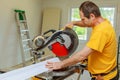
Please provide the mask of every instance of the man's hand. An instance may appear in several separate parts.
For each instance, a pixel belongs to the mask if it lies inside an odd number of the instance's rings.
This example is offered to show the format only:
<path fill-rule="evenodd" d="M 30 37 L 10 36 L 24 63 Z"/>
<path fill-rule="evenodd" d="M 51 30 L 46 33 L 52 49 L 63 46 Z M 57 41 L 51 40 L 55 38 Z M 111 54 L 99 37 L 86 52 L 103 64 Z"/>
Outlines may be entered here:
<path fill-rule="evenodd" d="M 71 22 L 65 25 L 65 29 L 66 27 L 69 28 L 73 28 L 74 24 L 74 22 Z"/>
<path fill-rule="evenodd" d="M 63 66 L 62 62 L 50 62 L 48 61 L 46 65 L 47 68 L 51 70 L 57 70 L 63 68 Z"/>
<path fill-rule="evenodd" d="M 104 80 L 102 76 L 100 75 L 99 74 L 96 78 L 96 80 Z"/>

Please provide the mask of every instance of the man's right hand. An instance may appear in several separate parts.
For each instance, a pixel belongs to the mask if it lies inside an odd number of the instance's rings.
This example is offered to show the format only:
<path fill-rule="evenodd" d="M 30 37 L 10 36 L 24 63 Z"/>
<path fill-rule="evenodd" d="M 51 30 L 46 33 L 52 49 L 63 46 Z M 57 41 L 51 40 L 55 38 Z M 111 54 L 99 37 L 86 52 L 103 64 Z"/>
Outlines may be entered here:
<path fill-rule="evenodd" d="M 66 23 L 65 28 L 71 28 L 72 29 L 74 25 L 74 22 L 71 22 L 67 24 Z"/>
<path fill-rule="evenodd" d="M 46 69 L 47 68 L 50 70 L 57 70 L 63 68 L 62 62 L 50 62 L 48 61 L 46 65 Z"/>

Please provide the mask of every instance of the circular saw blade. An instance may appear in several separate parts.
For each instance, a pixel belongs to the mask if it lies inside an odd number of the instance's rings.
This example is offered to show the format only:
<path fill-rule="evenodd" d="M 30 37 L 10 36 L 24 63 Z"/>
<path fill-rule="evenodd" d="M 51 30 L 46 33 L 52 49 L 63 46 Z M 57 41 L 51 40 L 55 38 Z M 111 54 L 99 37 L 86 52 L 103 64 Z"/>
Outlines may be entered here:
<path fill-rule="evenodd" d="M 76 33 L 73 29 L 70 29 L 70 28 L 65 28 L 63 31 L 63 32 L 67 33 L 69 38 L 66 37 L 64 37 L 68 39 L 66 41 L 68 42 L 66 44 L 67 46 L 66 46 L 69 52 L 69 55 L 73 54 L 75 50 L 77 49 L 79 43 L 79 41 L 78 41 L 78 37 Z M 69 46 L 68 46 L 69 45 Z"/>

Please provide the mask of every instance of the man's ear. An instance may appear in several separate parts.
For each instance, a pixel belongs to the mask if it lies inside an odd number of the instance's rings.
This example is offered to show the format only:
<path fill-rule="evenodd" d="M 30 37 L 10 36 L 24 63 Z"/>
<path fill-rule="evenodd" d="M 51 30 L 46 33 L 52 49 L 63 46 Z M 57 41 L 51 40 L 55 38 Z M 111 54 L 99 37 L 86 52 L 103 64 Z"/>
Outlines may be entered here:
<path fill-rule="evenodd" d="M 95 16 L 92 12 L 90 15 L 91 20 L 92 19 L 96 18 L 95 17 Z"/>

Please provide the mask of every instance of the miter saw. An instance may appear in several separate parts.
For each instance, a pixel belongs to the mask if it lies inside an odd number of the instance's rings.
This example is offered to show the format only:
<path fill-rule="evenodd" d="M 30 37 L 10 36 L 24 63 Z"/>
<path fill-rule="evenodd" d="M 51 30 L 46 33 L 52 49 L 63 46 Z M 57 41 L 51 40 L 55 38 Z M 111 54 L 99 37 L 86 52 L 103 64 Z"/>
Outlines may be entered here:
<path fill-rule="evenodd" d="M 61 57 L 70 56 L 76 49 L 78 45 L 78 37 L 74 30 L 73 30 L 69 28 L 66 28 L 62 30 L 49 30 L 45 32 L 41 35 L 37 36 L 33 39 L 33 46 L 35 47 L 36 51 L 42 50 L 46 47 L 48 47 L 57 57 Z M 48 36 L 47 34 L 50 34 L 48 33 L 52 33 L 53 34 Z"/>
<path fill-rule="evenodd" d="M 61 60 L 62 60 L 69 57 L 74 53 L 77 48 L 79 43 L 77 34 L 76 33 L 73 29 L 69 28 L 65 28 L 61 30 L 49 30 L 45 32 L 41 35 L 36 36 L 33 40 L 33 45 L 35 49 L 35 51 L 41 51 L 46 47 L 47 47 Z M 86 66 L 82 65 L 82 66 L 78 64 L 77 65 L 71 66 L 67 68 L 61 70 L 46 72 L 45 74 L 43 73 L 44 75 L 47 74 L 47 79 L 41 79 L 44 80 L 64 80 L 62 79 L 69 75 L 73 74 L 76 70 L 76 69 L 78 70 L 79 68 L 79 70 L 84 68 Z M 52 33 L 51 35 L 47 35 L 50 33 Z M 49 74 L 49 78 L 48 76 Z"/>

